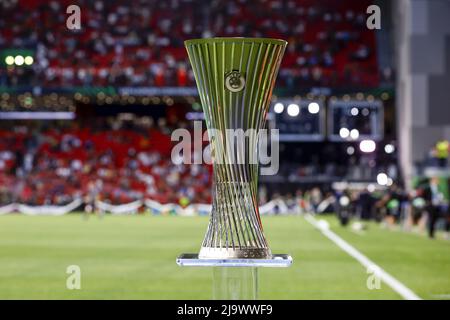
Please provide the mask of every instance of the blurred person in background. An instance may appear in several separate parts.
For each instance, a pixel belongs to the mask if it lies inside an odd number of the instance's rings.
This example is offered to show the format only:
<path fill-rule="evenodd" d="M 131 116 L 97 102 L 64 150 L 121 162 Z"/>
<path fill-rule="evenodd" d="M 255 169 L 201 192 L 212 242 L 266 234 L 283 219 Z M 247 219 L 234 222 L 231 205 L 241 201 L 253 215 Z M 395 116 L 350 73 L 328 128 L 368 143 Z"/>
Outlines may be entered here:
<path fill-rule="evenodd" d="M 356 202 L 356 210 L 360 219 L 363 220 L 369 220 L 373 217 L 372 210 L 375 201 L 369 190 L 366 187 L 358 196 Z"/>
<path fill-rule="evenodd" d="M 402 204 L 407 198 L 402 190 L 397 184 L 393 184 L 386 193 L 377 203 L 377 207 L 384 211 L 384 225 L 388 227 L 395 227 L 396 223 L 401 221 L 402 215 Z"/>
<path fill-rule="evenodd" d="M 315 214 L 317 211 L 318 207 L 322 200 L 322 194 L 321 190 L 317 187 L 316 187 L 312 189 L 310 193 L 310 200 L 311 208 Z"/>
<path fill-rule="evenodd" d="M 445 140 L 441 140 L 436 143 L 436 144 L 434 152 L 438 163 L 438 167 L 442 168 L 446 168 L 448 164 L 448 158 L 450 149 L 450 145 L 449 141 Z"/>
<path fill-rule="evenodd" d="M 429 185 L 424 189 L 423 196 L 426 202 L 426 207 L 428 215 L 428 234 L 430 238 L 434 238 L 436 224 L 439 219 L 442 215 L 447 213 L 448 209 L 445 209 L 445 213 L 443 210 L 445 203 L 445 198 L 440 186 L 439 179 L 438 177 L 432 177 L 429 182 Z M 448 234 L 450 227 L 450 225 L 448 222 L 448 218 L 446 216 L 446 230 Z"/>
<path fill-rule="evenodd" d="M 307 202 L 304 196 L 304 194 L 302 190 L 301 189 L 297 189 L 296 194 L 297 209 L 297 213 L 302 214 L 308 212 Z"/>
<path fill-rule="evenodd" d="M 298 204 L 295 197 L 291 194 L 293 193 L 287 193 L 285 197 L 285 203 L 289 211 L 289 212 L 296 213 L 296 212 L 298 209 Z"/>
<path fill-rule="evenodd" d="M 351 217 L 354 213 L 355 212 L 354 203 L 352 200 L 351 196 L 350 191 L 346 189 L 342 192 L 338 192 L 336 196 L 338 200 L 335 204 L 336 212 L 341 225 L 345 227 L 348 223 Z"/>
<path fill-rule="evenodd" d="M 409 201 L 410 199 L 409 213 L 407 217 L 406 226 L 406 230 L 410 230 L 416 226 L 417 226 L 419 232 L 424 231 L 426 226 L 426 214 L 424 213 L 426 210 L 426 202 L 422 195 L 423 191 L 419 187 L 410 194 Z"/>

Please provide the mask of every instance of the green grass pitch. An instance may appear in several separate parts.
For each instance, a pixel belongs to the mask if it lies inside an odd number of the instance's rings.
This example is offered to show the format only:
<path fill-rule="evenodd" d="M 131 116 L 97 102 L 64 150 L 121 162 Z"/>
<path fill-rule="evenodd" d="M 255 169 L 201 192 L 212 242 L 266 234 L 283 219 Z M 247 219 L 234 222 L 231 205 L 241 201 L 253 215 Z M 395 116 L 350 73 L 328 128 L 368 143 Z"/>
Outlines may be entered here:
<path fill-rule="evenodd" d="M 101 220 L 93 216 L 84 221 L 79 213 L 60 217 L 33 217 L 17 215 L 0 216 L 0 299 L 211 299 L 212 269 L 182 267 L 176 266 L 175 259 L 180 253 L 198 252 L 208 221 L 206 217 L 142 216 L 106 216 Z M 344 252 L 299 216 L 283 217 L 263 217 L 263 222 L 269 243 L 274 253 L 289 253 L 295 258 L 292 267 L 279 269 L 260 269 L 260 299 L 401 299 L 399 295 L 383 282 L 380 289 L 368 290 L 366 283 L 368 275 L 364 267 Z M 364 234 L 357 234 L 348 229 L 340 228 L 333 217 L 328 217 L 332 230 L 424 299 L 450 299 L 450 242 L 441 239 L 430 240 L 423 236 L 399 231 L 388 231 L 372 223 Z M 66 268 L 70 265 L 78 265 L 81 269 L 81 290 L 68 290 L 66 286 Z"/>

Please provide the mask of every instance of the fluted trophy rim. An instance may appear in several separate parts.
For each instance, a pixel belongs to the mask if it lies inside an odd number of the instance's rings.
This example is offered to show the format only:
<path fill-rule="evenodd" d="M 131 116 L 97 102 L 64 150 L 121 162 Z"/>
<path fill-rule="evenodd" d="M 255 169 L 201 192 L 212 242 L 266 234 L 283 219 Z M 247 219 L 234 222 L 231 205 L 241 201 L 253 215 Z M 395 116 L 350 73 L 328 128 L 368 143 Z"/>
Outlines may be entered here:
<path fill-rule="evenodd" d="M 184 42 L 185 46 L 201 44 L 205 44 L 219 42 L 219 43 L 230 42 L 244 42 L 257 43 L 272 44 L 285 46 L 289 43 L 286 40 L 274 38 L 249 37 L 214 37 L 210 38 L 201 38 L 185 40 Z"/>

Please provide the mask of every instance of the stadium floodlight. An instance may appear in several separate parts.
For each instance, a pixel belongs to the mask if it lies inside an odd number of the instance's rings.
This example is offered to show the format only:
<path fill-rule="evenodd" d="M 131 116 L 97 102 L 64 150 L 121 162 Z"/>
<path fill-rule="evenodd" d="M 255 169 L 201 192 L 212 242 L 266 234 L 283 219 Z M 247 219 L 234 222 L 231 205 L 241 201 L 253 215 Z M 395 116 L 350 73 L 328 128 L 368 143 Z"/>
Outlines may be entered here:
<path fill-rule="evenodd" d="M 315 114 L 319 113 L 320 109 L 320 108 L 319 104 L 315 102 L 311 102 L 310 104 L 309 102 L 308 109 L 309 113 L 314 114 Z"/>
<path fill-rule="evenodd" d="M 352 146 L 347 147 L 347 151 L 346 149 L 348 155 L 353 155 L 355 152 L 355 148 Z"/>
<path fill-rule="evenodd" d="M 344 127 L 340 129 L 339 134 L 341 138 L 345 139 L 349 137 L 350 133 L 349 129 L 348 129 Z"/>
<path fill-rule="evenodd" d="M 274 107 L 274 112 L 278 114 L 280 114 L 284 111 L 284 107 L 283 103 L 279 103 L 279 102 L 275 104 Z"/>
<path fill-rule="evenodd" d="M 213 138 L 210 143 L 215 153 L 213 164 L 213 201 L 210 221 L 199 254 L 184 254 L 177 258 L 177 263 L 182 266 L 199 266 L 220 267 L 214 268 L 213 283 L 213 297 L 223 299 L 256 299 L 257 281 L 256 266 L 288 267 L 293 261 L 289 255 L 272 255 L 264 234 L 257 200 L 258 166 L 257 161 L 233 161 L 235 157 L 230 156 L 225 139 Z M 231 128 L 241 130 L 251 129 L 255 138 L 262 127 L 269 107 L 271 95 L 277 72 L 287 43 L 283 40 L 252 38 L 212 38 L 188 40 L 185 44 L 194 73 L 208 129 L 216 132 L 222 128 Z M 257 147 L 258 139 L 241 140 L 238 157 L 247 154 L 253 154 Z M 244 267 L 235 272 L 232 277 L 227 267 Z M 291 115 L 294 108 L 290 105 L 287 112 Z M 236 286 L 236 276 L 241 283 Z M 246 100 L 242 97 L 253 97 Z"/>
<path fill-rule="evenodd" d="M 388 154 L 393 154 L 391 153 L 395 152 L 395 148 L 394 145 L 390 144 L 386 144 L 384 148 L 385 152 Z"/>
<path fill-rule="evenodd" d="M 298 104 L 293 103 L 293 104 L 288 105 L 287 112 L 289 116 L 294 117 L 298 116 L 300 112 L 300 109 Z"/>
<path fill-rule="evenodd" d="M 379 173 L 377 176 L 377 183 L 382 186 L 386 186 L 388 184 L 389 178 L 386 173 Z"/>
<path fill-rule="evenodd" d="M 376 144 L 375 141 L 371 140 L 362 140 L 360 143 L 359 147 L 361 151 L 365 153 L 369 153 L 374 152 L 376 148 Z"/>
<path fill-rule="evenodd" d="M 6 64 L 8 65 L 12 65 L 14 64 L 14 60 L 15 60 L 13 56 L 6 56 L 5 61 Z"/>
<path fill-rule="evenodd" d="M 26 56 L 24 59 L 24 63 L 29 66 L 30 64 L 31 66 L 34 62 L 34 58 L 31 56 Z"/>
<path fill-rule="evenodd" d="M 359 113 L 359 109 L 357 107 L 353 107 L 350 112 L 352 116 L 357 116 Z"/>
<path fill-rule="evenodd" d="M 368 116 L 370 114 L 370 110 L 368 108 L 364 108 L 362 111 L 362 115 L 364 116 Z"/>
<path fill-rule="evenodd" d="M 359 137 L 359 130 L 357 129 L 352 129 L 350 132 L 350 138 L 354 140 L 358 139 Z"/>
<path fill-rule="evenodd" d="M 14 63 L 18 66 L 20 66 L 24 64 L 24 57 L 21 55 L 17 55 L 14 59 Z"/>

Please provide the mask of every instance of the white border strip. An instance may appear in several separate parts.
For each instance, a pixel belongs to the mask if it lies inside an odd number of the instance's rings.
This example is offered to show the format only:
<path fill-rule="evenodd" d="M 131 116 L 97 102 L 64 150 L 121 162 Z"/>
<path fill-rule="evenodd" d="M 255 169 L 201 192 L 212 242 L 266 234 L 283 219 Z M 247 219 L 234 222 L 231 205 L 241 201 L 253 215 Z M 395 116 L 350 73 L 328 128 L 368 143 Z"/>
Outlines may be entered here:
<path fill-rule="evenodd" d="M 344 251 L 354 258 L 369 270 L 373 271 L 375 275 L 389 286 L 402 297 L 407 300 L 423 300 L 418 296 L 414 292 L 385 271 L 379 266 L 373 262 L 352 246 L 332 231 L 328 228 L 330 227 L 320 224 L 311 214 L 306 214 L 305 218 L 309 223 L 322 232 L 322 234 L 335 243 L 339 247 Z"/>

